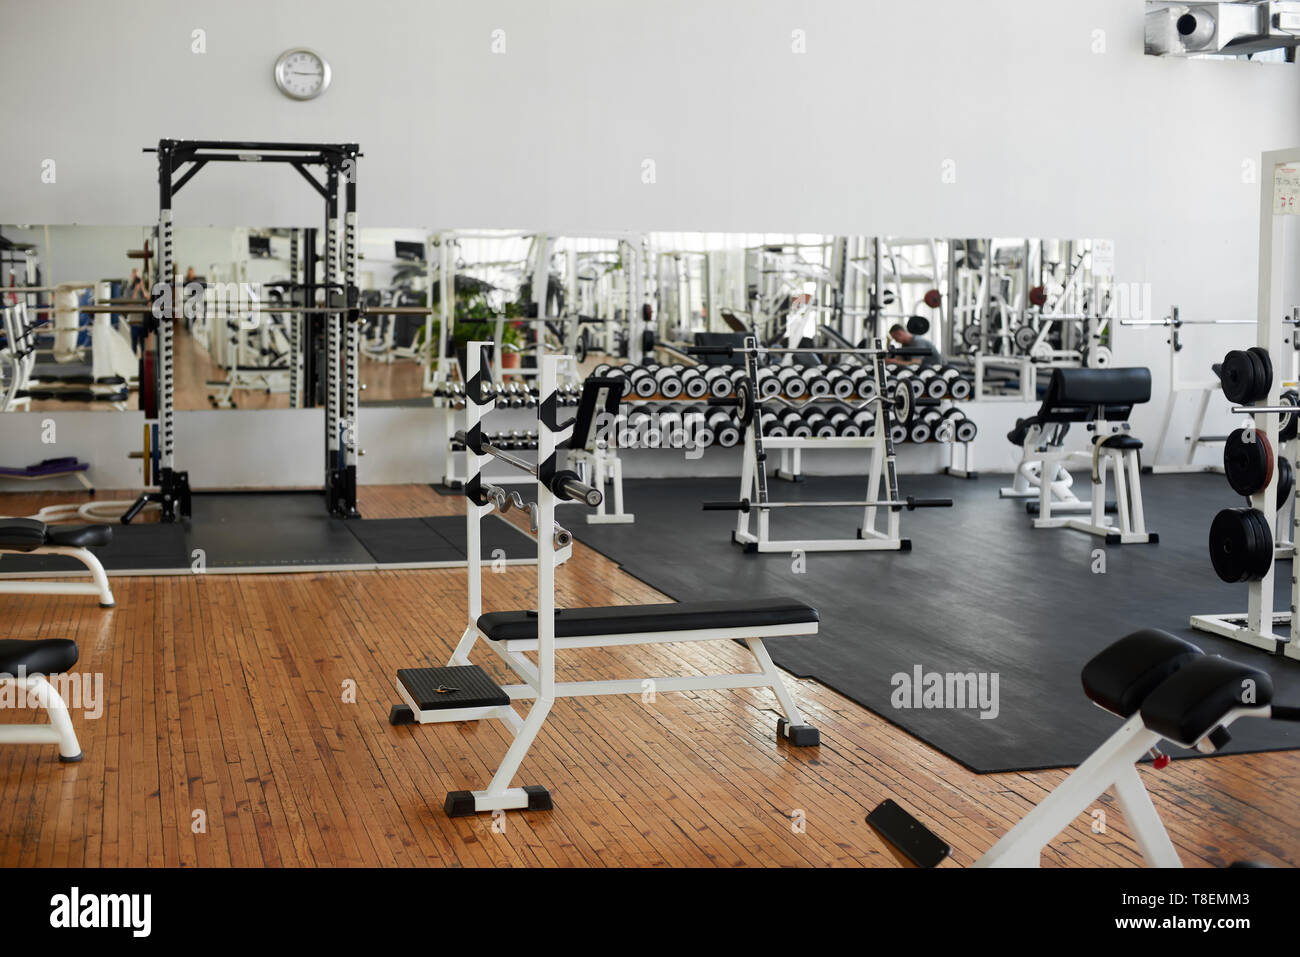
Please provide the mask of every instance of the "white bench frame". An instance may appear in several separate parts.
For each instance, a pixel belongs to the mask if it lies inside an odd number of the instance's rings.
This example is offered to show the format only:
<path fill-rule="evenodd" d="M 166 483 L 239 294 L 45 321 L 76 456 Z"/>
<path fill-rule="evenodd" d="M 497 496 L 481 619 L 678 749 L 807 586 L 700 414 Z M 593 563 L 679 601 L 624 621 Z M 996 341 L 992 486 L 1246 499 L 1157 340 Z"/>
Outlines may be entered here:
<path fill-rule="evenodd" d="M 1141 488 L 1139 450 L 1104 447 L 1098 450 L 1072 451 L 1062 449 L 1063 433 L 1059 422 L 1029 425 L 1024 442 L 1022 457 L 1013 485 L 999 490 L 1000 498 L 1039 498 L 1039 512 L 1032 522 L 1035 528 L 1068 527 L 1107 539 L 1109 544 L 1155 543 L 1159 537 L 1146 530 Z M 1086 464 L 1091 474 L 1095 453 L 1097 482 L 1090 481 L 1089 499 L 1079 499 L 1072 489 L 1073 480 L 1066 463 Z M 1128 432 L 1128 423 L 1098 420 L 1088 424 L 1097 442 Z M 1106 513 L 1107 469 L 1114 475 L 1118 524 L 1109 523 Z M 1062 517 L 1061 512 L 1088 512 L 1087 519 Z M 1044 475 L 1053 475 L 1053 481 L 1043 482 Z"/>
<path fill-rule="evenodd" d="M 88 568 L 92 582 L 48 581 L 31 581 L 24 579 L 0 578 L 0 594 L 38 594 L 93 595 L 99 598 L 100 607 L 110 608 L 116 605 L 105 570 L 94 554 L 84 547 L 44 545 L 29 549 L 14 549 L 0 548 L 0 576 L 6 572 L 2 559 L 4 555 L 26 556 L 41 555 L 60 555 L 76 559 Z M 31 573 L 36 578 L 43 573 Z"/>
<path fill-rule="evenodd" d="M 69 763 L 79 761 L 82 754 L 66 703 L 55 687 L 41 674 L 26 674 L 19 668 L 19 675 L 0 674 L 0 686 L 14 684 L 24 699 L 35 698 L 40 707 L 47 711 L 49 724 L 0 724 L 0 744 L 58 744 L 61 762 Z"/>
<path fill-rule="evenodd" d="M 522 718 L 511 705 L 422 710 L 400 680 L 395 685 L 418 724 L 488 719 L 502 720 L 515 737 L 487 788 L 473 792 L 475 812 L 528 808 L 531 795 L 523 788 L 510 786 L 557 698 L 732 688 L 772 688 L 785 718 L 783 733 L 803 724 L 802 715 L 763 643 L 764 638 L 817 634 L 817 622 L 775 626 L 611 634 L 558 638 L 555 634 L 555 567 L 569 556 L 572 545 L 557 549 L 552 541 L 557 499 L 540 479 L 536 484 L 538 512 L 538 625 L 536 638 L 492 641 L 476 625 L 482 613 L 482 571 L 480 521 L 496 506 L 467 503 L 468 624 L 448 663 L 452 666 L 471 664 L 469 654 L 479 640 L 496 653 L 523 683 L 503 687 L 510 699 L 533 702 Z M 564 682 L 555 681 L 555 656 L 557 649 L 736 639 L 743 641 L 759 664 L 758 672 Z M 548 461 L 565 433 L 552 431 L 542 419 L 541 411 L 556 388 L 558 365 L 570 357 L 546 356 L 542 359 L 539 402 L 538 463 Z M 468 349 L 467 382 L 479 377 L 482 342 L 471 342 Z M 467 477 L 479 476 L 490 456 L 476 454 L 467 448 Z M 483 413 L 471 396 L 467 404 L 467 432 L 477 425 Z M 536 652 L 535 663 L 524 652 Z"/>

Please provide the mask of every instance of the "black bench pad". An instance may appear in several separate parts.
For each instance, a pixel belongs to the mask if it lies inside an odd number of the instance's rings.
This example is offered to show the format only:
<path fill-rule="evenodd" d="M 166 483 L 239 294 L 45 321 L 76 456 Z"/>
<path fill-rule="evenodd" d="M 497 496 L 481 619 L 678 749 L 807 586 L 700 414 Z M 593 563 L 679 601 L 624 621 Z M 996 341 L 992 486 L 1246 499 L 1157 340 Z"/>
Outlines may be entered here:
<path fill-rule="evenodd" d="M 27 675 L 37 674 L 50 675 L 65 672 L 75 665 L 78 659 L 78 648 L 75 641 L 66 639 L 23 640 L 9 639 L 0 639 L 0 674 L 16 676 L 20 669 Z"/>
<path fill-rule="evenodd" d="M 1187 663 L 1152 692 L 1141 705 L 1142 721 L 1147 728 L 1176 743 L 1191 745 L 1213 730 L 1233 708 L 1270 705 L 1274 687 L 1270 676 L 1262 671 L 1221 657 L 1204 655 Z"/>
<path fill-rule="evenodd" d="M 1169 677 L 1195 658 L 1204 656 L 1200 648 L 1180 638 L 1159 630 L 1145 629 L 1131 634 L 1113 643 L 1087 663 L 1082 672 L 1083 687 L 1089 699 L 1112 713 L 1128 718 L 1139 710 L 1148 696 Z"/>
<path fill-rule="evenodd" d="M 19 550 L 30 550 L 46 545 L 73 547 L 103 546 L 110 543 L 112 535 L 111 526 L 101 524 L 89 525 L 60 525 L 48 526 L 41 521 L 23 518 L 0 519 L 0 548 Z"/>
<path fill-rule="evenodd" d="M 818 611 L 800 600 L 788 598 L 772 598 L 750 601 L 731 600 L 574 608 L 556 611 L 556 637 L 578 637 L 731 628 L 735 629 L 818 623 Z M 495 641 L 529 640 L 537 637 L 537 612 L 521 611 L 490 612 L 479 617 L 477 625 L 484 635 Z"/>
<path fill-rule="evenodd" d="M 1143 448 L 1143 442 L 1133 435 L 1122 433 L 1117 433 L 1103 437 L 1094 437 L 1094 443 L 1099 443 L 1106 448 L 1125 450 L 1139 450 Z"/>

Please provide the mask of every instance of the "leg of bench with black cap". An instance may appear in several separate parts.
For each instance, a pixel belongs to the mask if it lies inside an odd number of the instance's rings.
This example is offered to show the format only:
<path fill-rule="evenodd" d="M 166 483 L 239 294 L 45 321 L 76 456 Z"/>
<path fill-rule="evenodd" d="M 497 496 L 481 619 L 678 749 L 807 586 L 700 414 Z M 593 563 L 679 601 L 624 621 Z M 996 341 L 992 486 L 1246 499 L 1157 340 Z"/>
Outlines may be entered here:
<path fill-rule="evenodd" d="M 783 715 L 778 722 L 778 734 L 795 746 L 817 746 L 818 731 L 806 724 L 763 642 L 768 638 L 817 634 L 818 611 L 791 598 L 555 609 L 555 568 L 572 547 L 552 533 L 557 497 L 592 502 L 591 490 L 571 473 L 553 471 L 558 433 L 579 429 L 587 419 L 581 406 L 575 424 L 556 425 L 553 401 L 560 357 L 544 357 L 542 366 L 537 477 L 538 608 L 482 613 L 480 521 L 493 508 L 508 509 L 510 499 L 482 481 L 482 467 L 493 450 L 481 442 L 479 406 L 491 405 L 492 398 L 480 400 L 480 344 L 469 345 L 466 447 L 468 464 L 466 481 L 469 606 L 468 624 L 446 667 L 399 670 L 397 688 L 404 702 L 391 709 L 391 724 L 427 724 L 488 718 L 503 721 L 514 734 L 513 741 L 486 790 L 449 792 L 444 808 L 451 817 L 508 809 L 546 810 L 551 808 L 551 794 L 542 786 L 510 786 L 557 698 L 626 694 L 736 688 L 772 688 Z M 742 641 L 759 664 L 754 672 L 559 682 L 554 679 L 556 650 L 706 640 Z M 518 684 L 499 686 L 469 658 L 480 640 L 521 680 Z M 533 702 L 523 718 L 512 706 L 515 701 Z"/>
<path fill-rule="evenodd" d="M 82 753 L 65 701 L 47 677 L 67 672 L 78 660 L 78 648 L 74 641 L 63 639 L 52 639 L 29 641 L 0 639 L 0 694 L 7 696 L 10 691 L 17 691 L 19 704 L 29 702 L 45 710 L 49 719 L 49 724 L 0 724 L 0 744 L 58 744 L 60 762 L 73 763 L 81 761 Z"/>
<path fill-rule="evenodd" d="M 49 525 L 37 520 L 25 518 L 0 518 L 0 555 L 59 555 L 75 559 L 86 567 L 92 578 L 92 582 L 44 581 L 31 581 L 12 579 L 0 579 L 0 594 L 57 594 L 98 596 L 101 607 L 113 607 L 115 602 L 104 568 L 89 547 L 109 545 L 113 531 L 108 525 Z M 0 573 L 5 571 L 5 564 L 0 560 Z"/>
<path fill-rule="evenodd" d="M 1081 676 L 1085 692 L 1096 705 L 1127 720 L 1109 739 L 974 864 L 978 867 L 1039 867 L 1042 850 L 1108 790 L 1112 790 L 1147 865 L 1159 867 L 1181 867 L 1180 860 L 1135 766 L 1147 754 L 1155 756 L 1154 769 L 1162 769 L 1170 760 L 1158 750 L 1162 739 L 1184 749 L 1212 753 L 1229 742 L 1228 727 L 1242 717 L 1300 721 L 1300 708 L 1272 704 L 1273 686 L 1268 673 L 1221 657 L 1206 655 L 1195 645 L 1162 631 L 1144 630 L 1129 635 L 1106 648 L 1086 665 Z M 906 815 L 900 833 L 926 829 L 920 822 Z"/>

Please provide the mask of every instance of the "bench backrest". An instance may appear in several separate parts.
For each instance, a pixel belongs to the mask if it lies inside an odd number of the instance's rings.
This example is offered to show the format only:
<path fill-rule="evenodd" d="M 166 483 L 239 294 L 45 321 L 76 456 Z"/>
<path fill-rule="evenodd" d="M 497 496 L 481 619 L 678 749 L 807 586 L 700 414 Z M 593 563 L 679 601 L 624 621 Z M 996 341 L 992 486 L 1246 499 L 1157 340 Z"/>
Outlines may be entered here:
<path fill-rule="evenodd" d="M 1101 419 L 1118 422 L 1127 421 L 1134 404 L 1149 402 L 1151 394 L 1151 371 L 1144 367 L 1098 369 L 1082 368 L 1054 368 L 1038 417 L 1045 422 L 1083 422 Z"/>

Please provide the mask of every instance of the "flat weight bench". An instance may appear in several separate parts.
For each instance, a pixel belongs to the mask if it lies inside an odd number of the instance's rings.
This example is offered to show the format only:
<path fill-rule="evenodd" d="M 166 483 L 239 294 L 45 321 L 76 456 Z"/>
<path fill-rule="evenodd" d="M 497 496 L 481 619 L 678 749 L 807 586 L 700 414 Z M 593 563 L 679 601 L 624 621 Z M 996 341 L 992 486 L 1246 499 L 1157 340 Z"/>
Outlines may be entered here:
<path fill-rule="evenodd" d="M 1156 757 L 1154 768 L 1163 768 L 1170 760 L 1157 749 L 1163 739 L 1183 748 L 1211 754 L 1229 743 L 1228 727 L 1242 716 L 1300 721 L 1300 708 L 1272 705 L 1273 685 L 1268 673 L 1231 660 L 1205 654 L 1199 647 L 1163 631 L 1142 629 L 1108 646 L 1084 667 L 1081 678 L 1085 694 L 1099 707 L 1126 720 L 1122 726 L 1102 745 L 974 864 L 978 867 L 1038 867 L 1045 846 L 1088 809 L 1099 796 L 1111 788 L 1148 866 L 1181 867 L 1181 862 L 1141 780 L 1135 764 L 1149 753 Z M 911 818 L 911 828 L 928 833 L 923 824 Z M 902 833 L 899 846 L 912 835 Z"/>
<path fill-rule="evenodd" d="M 1130 433 L 1128 420 L 1134 405 L 1150 401 L 1151 381 L 1149 368 L 1055 368 L 1037 415 L 1018 420 L 1007 439 L 1023 449 L 1013 485 L 999 490 L 1000 497 L 1038 498 L 1026 506 L 1037 528 L 1069 527 L 1105 538 L 1107 544 L 1158 543 L 1158 534 L 1146 531 L 1142 498 L 1139 455 L 1144 443 Z M 1072 489 L 1073 479 L 1066 466 L 1071 461 L 1091 467 L 1091 491 L 1088 500 L 1080 499 Z M 1093 433 L 1090 452 L 1068 451 L 1063 446 L 1071 424 L 1082 423 Z M 1108 468 L 1116 486 L 1116 500 L 1113 506 L 1106 502 Z M 1088 519 L 1071 519 L 1054 513 L 1088 512 Z M 1108 522 L 1106 515 L 1117 513 L 1118 524 Z"/>
<path fill-rule="evenodd" d="M 776 598 L 753 601 L 716 601 L 561 609 L 555 616 L 555 650 L 642 644 L 738 639 L 751 651 L 760 669 L 754 673 L 555 682 L 555 698 L 737 688 L 772 688 L 783 713 L 777 724 L 778 735 L 798 747 L 819 746 L 819 731 L 806 724 L 763 642 L 767 638 L 812 635 L 818 632 L 819 616 L 815 608 L 795 599 Z M 519 738 L 525 723 L 510 705 L 515 700 L 537 698 L 537 668 L 525 653 L 539 650 L 537 612 L 523 610 L 486 613 L 462 638 L 446 668 L 399 669 L 396 688 L 405 703 L 392 707 L 391 724 L 421 724 L 494 718 L 504 721 Z M 544 787 L 524 787 L 515 804 L 494 803 L 493 796 L 509 797 L 508 785 L 526 752 L 511 749 L 486 792 L 454 791 L 446 795 L 445 810 L 453 818 L 499 807 L 526 807 L 532 810 L 551 809 L 550 795 Z M 526 683 L 500 687 L 483 670 L 469 662 L 468 654 L 481 639 Z"/>
<path fill-rule="evenodd" d="M 89 569 L 93 582 L 0 580 L 0 594 L 59 594 L 94 595 L 99 598 L 101 607 L 113 607 L 115 603 L 103 566 L 89 548 L 109 545 L 113 531 L 109 525 L 50 525 L 34 519 L 22 518 L 0 518 L 0 555 L 61 555 L 76 559 Z M 4 564 L 0 560 L 0 572 L 4 572 Z"/>
<path fill-rule="evenodd" d="M 23 696 L 20 700 L 33 702 L 46 711 L 49 718 L 49 724 L 0 724 L 0 744 L 58 744 L 60 762 L 73 763 L 81 761 L 82 754 L 66 703 L 47 677 L 69 671 L 78 661 L 78 648 L 75 642 L 67 639 L 25 640 L 0 639 L 0 686 L 11 685 Z"/>

